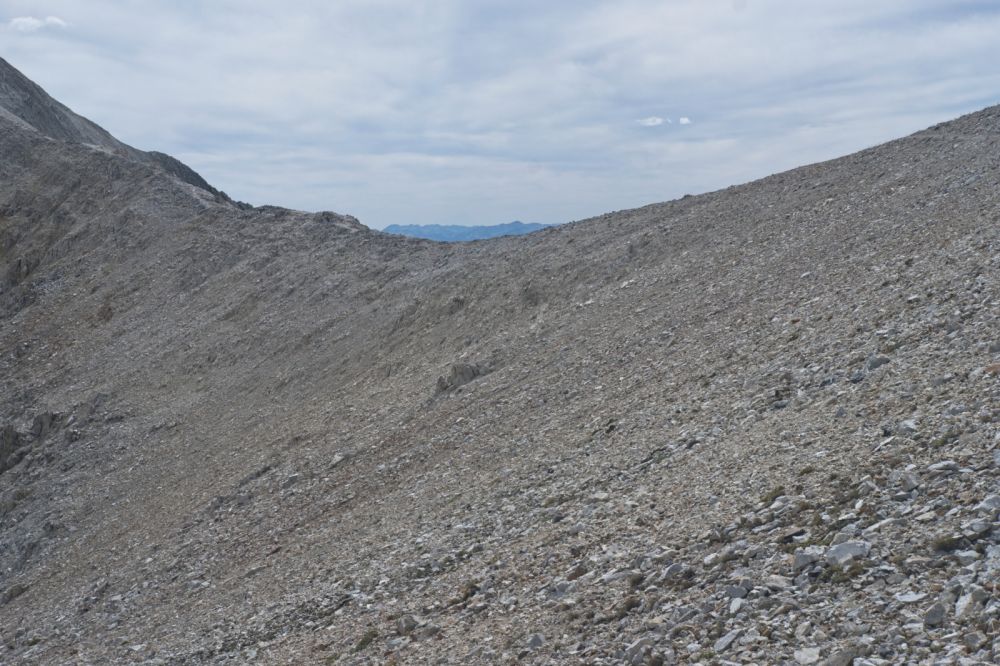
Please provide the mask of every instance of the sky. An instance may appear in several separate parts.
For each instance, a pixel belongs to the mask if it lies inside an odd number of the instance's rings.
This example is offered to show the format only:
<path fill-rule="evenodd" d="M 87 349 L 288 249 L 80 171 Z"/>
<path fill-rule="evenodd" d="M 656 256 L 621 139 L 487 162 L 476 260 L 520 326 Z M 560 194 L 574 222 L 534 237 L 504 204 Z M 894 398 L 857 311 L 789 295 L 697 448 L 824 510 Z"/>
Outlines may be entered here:
<path fill-rule="evenodd" d="M 593 2 L 585 0 L 331 0 L 327 1 L 197 0 L 5 0 L 0 6 L 0 54 L 57 99 L 135 147 L 172 153 L 238 201 L 353 214 L 373 229 L 392 224 L 494 224 L 512 221 L 558 223 L 713 190 L 859 150 L 1000 101 L 1000 67 L 996 67 L 1000 2 L 949 0 L 682 0 Z"/>

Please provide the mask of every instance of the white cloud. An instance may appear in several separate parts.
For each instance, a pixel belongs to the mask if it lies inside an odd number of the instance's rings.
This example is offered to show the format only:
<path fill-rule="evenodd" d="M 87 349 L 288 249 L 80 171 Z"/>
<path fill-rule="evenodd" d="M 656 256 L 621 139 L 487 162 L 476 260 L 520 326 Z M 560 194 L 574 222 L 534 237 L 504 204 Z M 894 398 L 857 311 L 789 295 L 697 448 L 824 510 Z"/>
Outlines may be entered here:
<path fill-rule="evenodd" d="M 11 29 L 21 32 L 33 32 L 48 27 L 66 28 L 68 24 L 65 20 L 55 16 L 48 16 L 42 19 L 30 16 L 12 18 L 8 23 Z"/>
<path fill-rule="evenodd" d="M 679 124 L 684 125 L 688 125 L 692 123 L 692 121 L 687 117 L 680 117 L 679 120 Z"/>
<path fill-rule="evenodd" d="M 13 29 L 22 32 L 31 32 L 44 27 L 44 21 L 33 17 L 18 17 L 10 20 L 8 25 Z"/>
<path fill-rule="evenodd" d="M 643 118 L 636 121 L 639 125 L 646 127 L 654 127 L 663 124 L 665 119 L 660 117 L 654 116 Z"/>

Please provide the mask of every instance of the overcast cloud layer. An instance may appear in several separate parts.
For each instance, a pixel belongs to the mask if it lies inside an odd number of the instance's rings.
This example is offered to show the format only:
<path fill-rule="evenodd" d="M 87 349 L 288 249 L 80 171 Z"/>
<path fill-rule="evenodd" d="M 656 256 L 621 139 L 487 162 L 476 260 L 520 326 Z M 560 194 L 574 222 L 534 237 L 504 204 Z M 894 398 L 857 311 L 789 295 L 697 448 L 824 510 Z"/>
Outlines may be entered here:
<path fill-rule="evenodd" d="M 28 2 L 5 0 L 0 13 L 0 54 L 58 99 L 136 147 L 172 153 L 238 200 L 348 213 L 377 229 L 391 223 L 493 224 L 507 221 L 560 222 L 716 189 L 810 162 L 832 158 L 1000 101 L 1000 75 L 995 54 L 1000 27 L 1000 3 L 912 0 L 803 2 L 754 0 L 417 2 L 413 0 L 313 2 L 247 0 L 77 1 Z"/>

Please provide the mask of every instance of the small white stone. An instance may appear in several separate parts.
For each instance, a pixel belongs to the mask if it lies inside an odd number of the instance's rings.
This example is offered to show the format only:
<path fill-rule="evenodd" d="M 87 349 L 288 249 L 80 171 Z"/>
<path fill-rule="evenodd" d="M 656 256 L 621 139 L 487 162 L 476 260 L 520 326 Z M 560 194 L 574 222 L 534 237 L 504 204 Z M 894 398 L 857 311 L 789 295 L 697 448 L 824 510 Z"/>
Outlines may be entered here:
<path fill-rule="evenodd" d="M 819 648 L 802 648 L 794 652 L 794 656 L 797 663 L 804 665 L 814 664 L 818 662 L 820 658 L 820 652 Z"/>

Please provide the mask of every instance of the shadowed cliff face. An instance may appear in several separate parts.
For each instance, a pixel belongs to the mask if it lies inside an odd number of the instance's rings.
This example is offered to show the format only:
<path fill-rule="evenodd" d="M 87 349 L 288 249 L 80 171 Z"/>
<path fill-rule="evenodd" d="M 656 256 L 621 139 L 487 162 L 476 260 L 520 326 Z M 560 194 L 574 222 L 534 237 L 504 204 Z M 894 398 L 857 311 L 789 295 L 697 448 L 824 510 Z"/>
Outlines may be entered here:
<path fill-rule="evenodd" d="M 239 207 L 171 158 L 134 150 L 65 108 L 0 60 L 0 661 L 206 662 L 471 663 L 503 662 L 664 663 L 726 658 L 764 663 L 850 655 L 920 660 L 933 643 L 989 661 L 995 654 L 997 534 L 989 497 L 997 479 L 1000 237 L 1000 110 L 994 107 L 860 153 L 709 194 L 607 215 L 521 237 L 452 245 L 373 232 L 348 215 Z M 901 614 L 912 613 L 920 633 L 904 650 L 894 638 Z"/>

